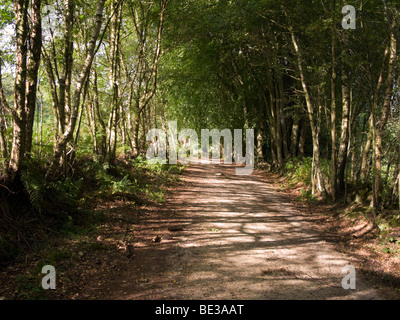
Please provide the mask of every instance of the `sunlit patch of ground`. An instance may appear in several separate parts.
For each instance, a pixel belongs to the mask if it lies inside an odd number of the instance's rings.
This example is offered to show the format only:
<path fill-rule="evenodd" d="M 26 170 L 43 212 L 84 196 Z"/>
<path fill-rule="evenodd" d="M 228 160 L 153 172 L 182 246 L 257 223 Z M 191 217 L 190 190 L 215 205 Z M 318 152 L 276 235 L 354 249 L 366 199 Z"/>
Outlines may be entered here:
<path fill-rule="evenodd" d="M 153 227 L 158 222 L 159 228 L 150 234 L 159 234 L 162 240 L 156 244 L 150 242 L 150 235 L 147 247 L 135 246 L 136 254 L 146 261 L 146 267 L 140 269 L 150 281 L 140 287 L 127 284 L 124 288 L 128 293 L 122 297 L 118 290 L 108 292 L 110 298 L 142 299 L 380 299 L 378 292 L 361 274 L 357 276 L 357 290 L 344 290 L 341 284 L 342 278 L 346 275 L 341 273 L 343 266 L 357 262 L 352 257 L 336 251 L 334 245 L 328 242 L 315 229 L 311 220 L 299 214 L 290 201 L 275 191 L 274 187 L 265 180 L 261 172 L 256 172 L 251 176 L 235 176 L 234 166 L 202 165 L 190 165 L 185 176 L 185 183 L 173 192 L 166 205 L 159 208 L 158 215 L 165 217 L 152 220 Z M 134 265 L 141 260 L 133 260 L 131 270 L 124 273 L 123 277 L 134 278 Z M 183 226 L 181 231 L 172 233 L 167 230 L 170 224 Z M 118 280 L 114 286 L 119 287 Z"/>

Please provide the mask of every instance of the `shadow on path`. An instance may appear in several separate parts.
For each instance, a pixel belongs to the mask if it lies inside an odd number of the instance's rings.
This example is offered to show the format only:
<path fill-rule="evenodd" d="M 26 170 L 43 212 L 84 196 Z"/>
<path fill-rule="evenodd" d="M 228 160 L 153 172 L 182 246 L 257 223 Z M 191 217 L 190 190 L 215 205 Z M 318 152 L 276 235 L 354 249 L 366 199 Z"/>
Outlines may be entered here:
<path fill-rule="evenodd" d="M 344 290 L 340 284 L 344 275 L 340 272 L 344 266 L 352 263 L 353 259 L 336 251 L 328 238 L 323 238 L 313 229 L 312 224 L 306 217 L 298 215 L 292 204 L 275 190 L 263 177 L 261 172 L 255 170 L 251 176 L 235 176 L 234 166 L 216 165 L 190 165 L 184 176 L 184 183 L 173 191 L 166 204 L 157 206 L 157 216 L 151 215 L 155 208 L 144 209 L 139 233 L 145 235 L 137 238 L 134 249 L 135 257 L 124 272 L 116 277 L 113 283 L 108 283 L 107 298 L 114 299 L 315 299 L 379 299 L 377 292 L 367 281 L 357 274 L 357 290 Z M 159 235 L 163 241 L 156 243 L 151 241 L 151 235 Z"/>

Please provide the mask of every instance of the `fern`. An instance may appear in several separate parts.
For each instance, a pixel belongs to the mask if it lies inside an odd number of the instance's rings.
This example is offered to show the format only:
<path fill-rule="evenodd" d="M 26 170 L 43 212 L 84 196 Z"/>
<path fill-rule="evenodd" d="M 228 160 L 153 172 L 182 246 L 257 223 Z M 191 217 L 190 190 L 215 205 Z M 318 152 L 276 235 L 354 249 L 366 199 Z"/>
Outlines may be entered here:
<path fill-rule="evenodd" d="M 35 208 L 40 214 L 42 211 L 42 204 L 44 188 L 43 184 L 36 179 L 34 175 L 30 174 L 29 174 L 28 170 L 21 172 L 21 179 L 27 192 L 28 193 L 30 202 L 33 208 Z"/>
<path fill-rule="evenodd" d="M 119 193 L 122 193 L 129 192 L 131 188 L 131 182 L 128 178 L 128 175 L 125 175 L 122 180 L 118 181 L 114 181 L 111 183 L 113 183 L 112 187 L 113 191 L 112 192 L 113 194 L 121 192 Z"/>

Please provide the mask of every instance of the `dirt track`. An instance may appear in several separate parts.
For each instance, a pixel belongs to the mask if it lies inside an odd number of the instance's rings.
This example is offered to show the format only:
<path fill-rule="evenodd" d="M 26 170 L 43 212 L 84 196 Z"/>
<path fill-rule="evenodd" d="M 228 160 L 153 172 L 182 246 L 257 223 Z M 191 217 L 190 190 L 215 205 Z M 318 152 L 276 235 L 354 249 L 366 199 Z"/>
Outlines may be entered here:
<path fill-rule="evenodd" d="M 342 267 L 353 262 L 352 258 L 336 251 L 334 245 L 322 237 L 304 215 L 298 214 L 293 206 L 267 182 L 260 172 L 255 171 L 251 176 L 235 176 L 234 166 L 214 165 L 191 165 L 185 173 L 184 184 L 174 190 L 165 204 L 148 211 L 136 232 L 133 258 L 126 268 L 111 281 L 103 291 L 104 298 L 115 299 L 380 299 L 375 289 L 357 273 L 357 290 L 343 290 L 341 282 L 345 274 L 341 273 Z M 160 242 L 151 241 L 156 236 L 162 237 Z"/>

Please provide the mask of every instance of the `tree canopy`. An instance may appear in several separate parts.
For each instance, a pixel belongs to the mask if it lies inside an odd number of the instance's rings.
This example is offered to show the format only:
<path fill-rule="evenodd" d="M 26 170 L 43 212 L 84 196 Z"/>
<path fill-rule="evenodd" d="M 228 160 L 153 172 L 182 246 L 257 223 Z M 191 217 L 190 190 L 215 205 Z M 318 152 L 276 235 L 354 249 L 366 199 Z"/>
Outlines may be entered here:
<path fill-rule="evenodd" d="M 12 181 L 19 178 L 27 160 L 39 161 L 46 173 L 44 178 L 49 181 L 66 178 L 70 175 L 77 157 L 90 157 L 96 161 L 114 166 L 121 160 L 135 158 L 147 151 L 146 133 L 152 128 L 162 128 L 167 131 L 169 121 L 178 121 L 178 128 L 207 129 L 255 129 L 257 162 L 283 174 L 292 166 L 311 164 L 309 180 L 311 192 L 335 200 L 341 197 L 348 186 L 363 185 L 373 192 L 372 207 L 378 210 L 399 205 L 400 150 L 399 139 L 400 115 L 398 101 L 398 73 L 399 5 L 398 1 L 380 0 L 363 1 L 269 0 L 170 0 L 148 1 L 119 0 L 101 1 L 16 0 L 3 2 L 0 6 L 1 63 L 0 94 L 1 102 L 0 141 L 3 177 Z M 346 5 L 355 8 L 355 28 L 346 28 L 348 11 L 341 12 Z"/>

